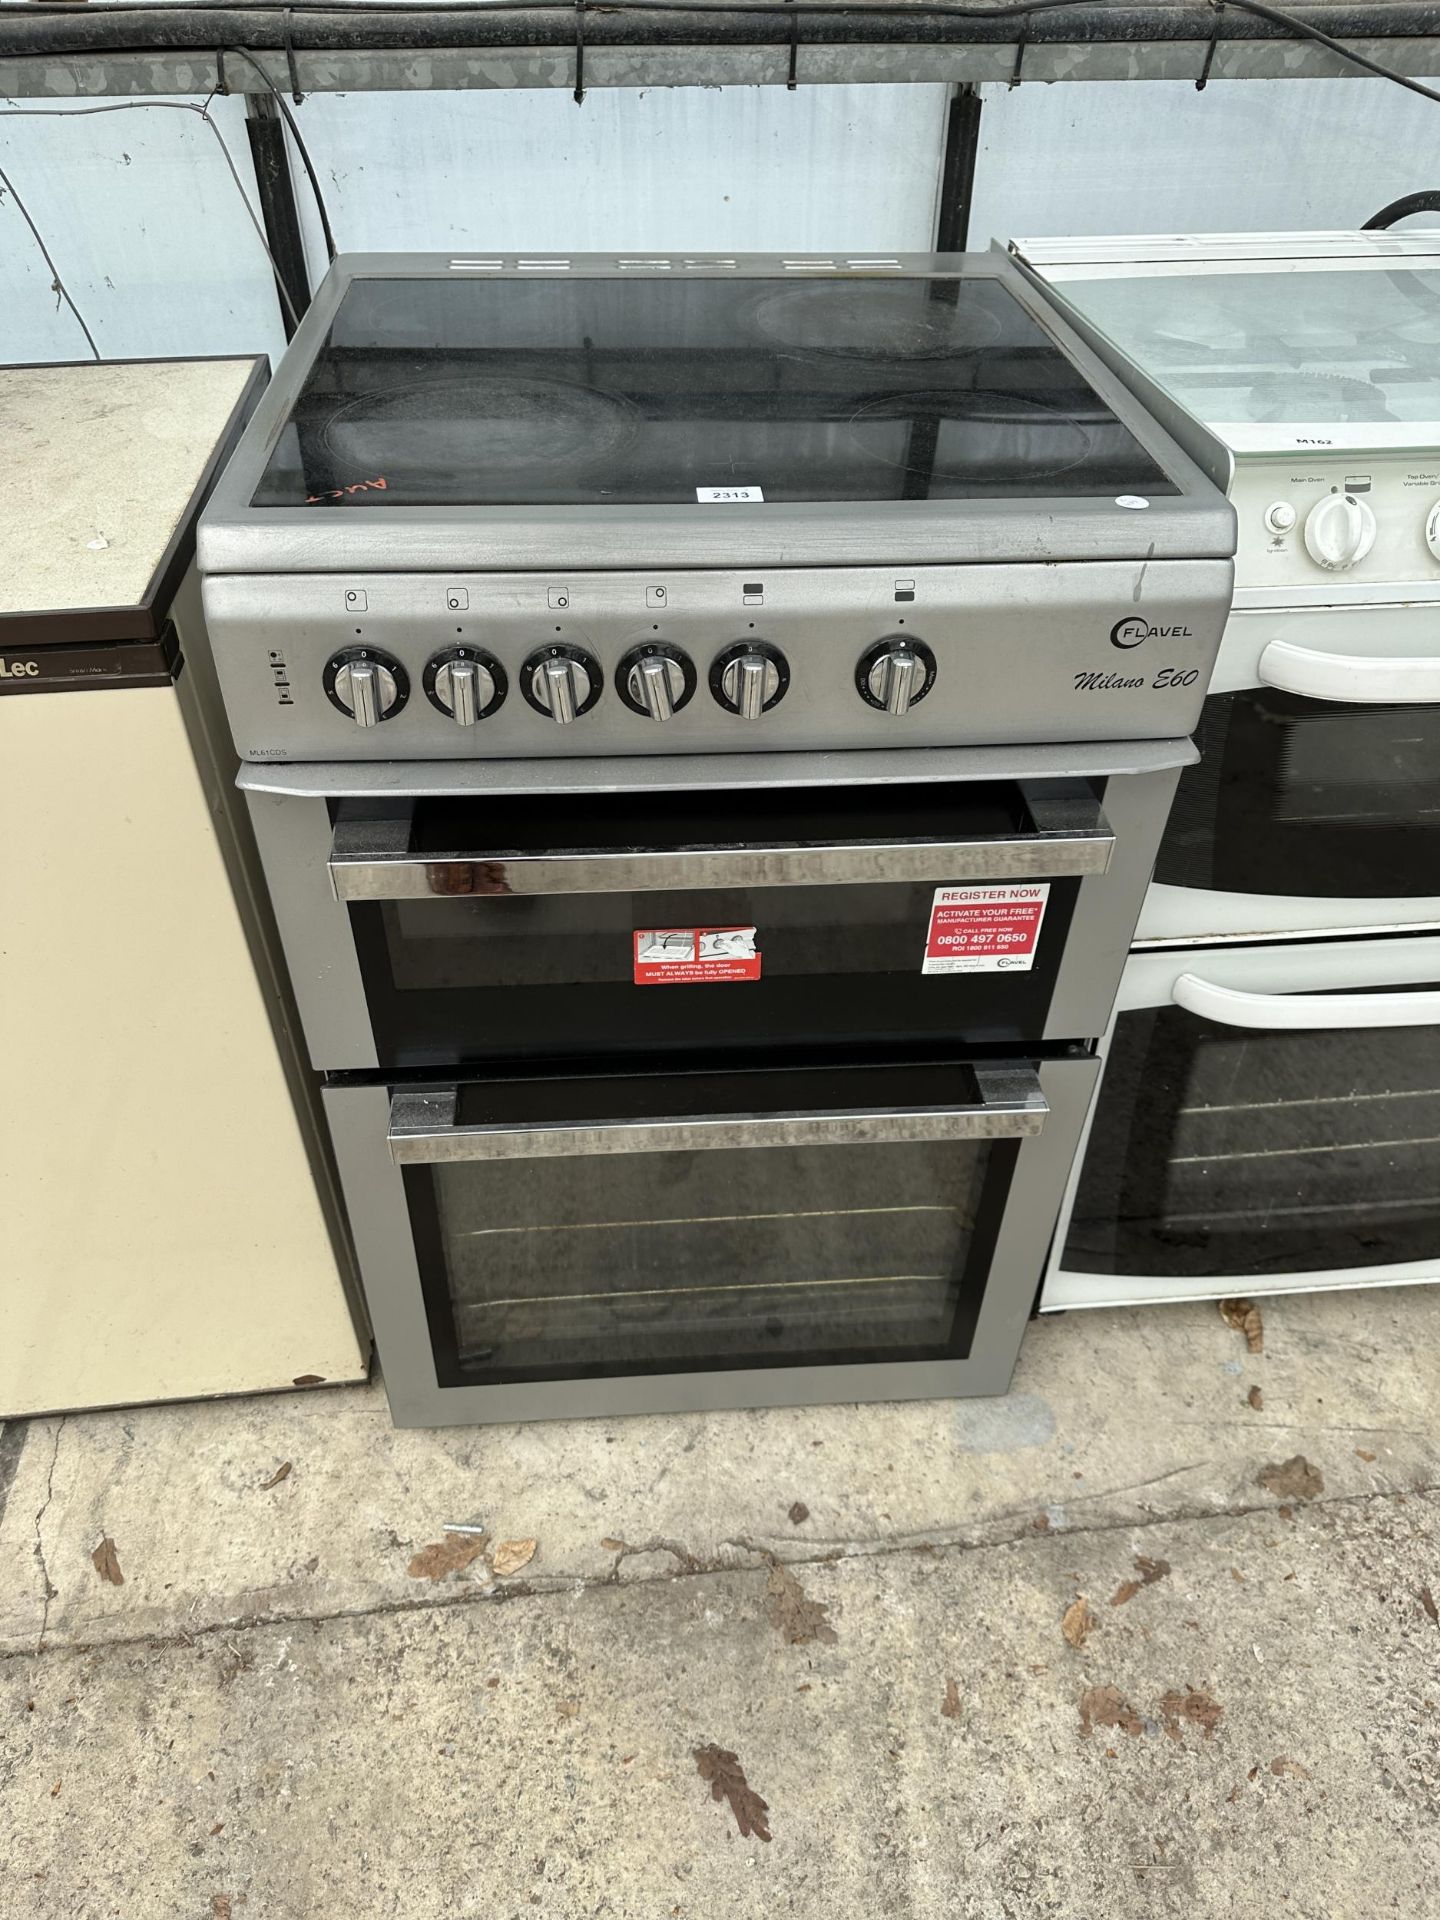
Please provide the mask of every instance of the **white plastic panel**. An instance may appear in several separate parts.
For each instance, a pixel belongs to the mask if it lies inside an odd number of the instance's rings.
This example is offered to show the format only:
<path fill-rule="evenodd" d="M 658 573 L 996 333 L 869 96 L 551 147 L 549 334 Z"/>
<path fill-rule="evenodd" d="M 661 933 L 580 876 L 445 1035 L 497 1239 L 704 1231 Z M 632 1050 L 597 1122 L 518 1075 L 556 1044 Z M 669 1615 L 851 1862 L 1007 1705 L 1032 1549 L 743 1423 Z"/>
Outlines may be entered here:
<path fill-rule="evenodd" d="M 1201 93 L 1190 82 L 1099 82 L 1067 86 L 984 87 L 970 244 L 978 248 L 1018 234 L 1079 235 L 1359 226 L 1388 201 L 1440 179 L 1440 114 L 1434 105 L 1385 81 L 1286 80 L 1213 82 Z"/>
<path fill-rule="evenodd" d="M 298 112 L 342 249 L 787 251 L 928 249 L 932 244 L 948 89 L 928 86 L 885 86 L 595 91 L 579 106 L 564 91 L 312 96 Z M 309 195 L 302 182 L 296 186 L 312 262 L 324 261 Z"/>
<path fill-rule="evenodd" d="M 212 129 L 196 114 L 155 102 L 104 114 L 80 111 L 61 102 L 7 102 L 0 106 L 0 160 L 36 223 L 104 358 L 277 354 L 284 343 L 271 269 Z M 68 307 L 59 306 L 43 256 L 9 195 L 0 196 L 0 361 L 39 362 L 89 358 L 89 348 Z M 210 109 L 253 204 L 256 190 L 240 98 L 213 100 Z M 6 108 L 53 105 L 57 117 L 6 117 Z"/>

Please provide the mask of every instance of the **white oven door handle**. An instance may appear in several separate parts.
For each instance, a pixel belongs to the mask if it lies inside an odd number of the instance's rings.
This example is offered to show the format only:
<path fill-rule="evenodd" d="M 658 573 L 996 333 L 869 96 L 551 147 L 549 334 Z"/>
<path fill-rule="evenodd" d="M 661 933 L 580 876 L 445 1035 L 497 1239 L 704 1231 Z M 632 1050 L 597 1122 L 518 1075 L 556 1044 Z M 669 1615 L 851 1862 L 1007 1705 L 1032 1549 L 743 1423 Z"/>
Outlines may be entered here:
<path fill-rule="evenodd" d="M 1175 1004 L 1198 1016 L 1228 1027 L 1285 1031 L 1423 1026 L 1440 1023 L 1440 991 L 1374 993 L 1259 993 L 1221 986 L 1188 972 L 1175 979 L 1170 996 Z"/>
<path fill-rule="evenodd" d="M 1039 1134 L 1050 1111 L 1032 1067 L 1007 1065 L 973 1069 L 981 1094 L 980 1102 L 950 1107 L 868 1108 L 583 1121 L 562 1124 L 456 1123 L 457 1088 L 397 1088 L 392 1095 L 388 1141 L 391 1158 L 401 1165 L 667 1151 L 1018 1138 Z"/>
<path fill-rule="evenodd" d="M 1440 650 L 1433 656 L 1366 657 L 1323 652 L 1283 640 L 1273 640 L 1263 649 L 1258 666 L 1258 679 L 1266 686 L 1319 700 L 1343 703 L 1440 703 Z"/>

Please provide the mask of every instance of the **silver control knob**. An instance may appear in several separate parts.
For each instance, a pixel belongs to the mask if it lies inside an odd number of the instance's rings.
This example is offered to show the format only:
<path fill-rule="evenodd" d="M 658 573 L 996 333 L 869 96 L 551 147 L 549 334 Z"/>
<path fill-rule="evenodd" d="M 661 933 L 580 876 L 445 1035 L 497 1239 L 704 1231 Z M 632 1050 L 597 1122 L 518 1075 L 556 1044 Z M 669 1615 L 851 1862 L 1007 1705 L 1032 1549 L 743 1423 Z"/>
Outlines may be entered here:
<path fill-rule="evenodd" d="M 923 641 L 903 634 L 892 634 L 875 643 L 859 660 L 856 671 L 857 690 L 868 705 L 893 716 L 902 717 L 928 695 L 935 681 L 937 668 L 934 654 Z"/>
<path fill-rule="evenodd" d="M 442 663 L 435 671 L 433 686 L 434 698 L 459 726 L 473 726 L 494 703 L 496 691 L 494 677 L 485 664 L 477 660 L 457 659 Z"/>
<path fill-rule="evenodd" d="M 642 709 L 651 720 L 662 721 L 670 719 L 685 697 L 685 672 L 679 660 L 668 654 L 655 653 L 637 660 L 630 666 L 626 679 L 626 688 L 632 704 Z"/>
<path fill-rule="evenodd" d="M 781 687 L 780 670 L 774 658 L 757 651 L 744 651 L 727 660 L 718 678 L 721 702 L 745 720 L 758 720 L 776 697 Z"/>
<path fill-rule="evenodd" d="M 574 721 L 589 699 L 592 689 L 590 674 L 581 662 L 567 657 L 545 659 L 534 668 L 531 679 L 531 691 L 534 702 L 556 722 L 563 725 Z"/>
<path fill-rule="evenodd" d="M 898 648 L 881 654 L 871 667 L 867 676 L 868 687 L 875 700 L 891 715 L 904 716 L 924 681 L 925 668 L 918 655 L 910 648 Z"/>
<path fill-rule="evenodd" d="M 342 663 L 333 676 L 333 694 L 336 702 L 349 713 L 358 726 L 367 728 L 375 726 L 388 717 L 399 703 L 400 691 L 394 674 L 386 664 L 377 660 L 353 660 Z"/>

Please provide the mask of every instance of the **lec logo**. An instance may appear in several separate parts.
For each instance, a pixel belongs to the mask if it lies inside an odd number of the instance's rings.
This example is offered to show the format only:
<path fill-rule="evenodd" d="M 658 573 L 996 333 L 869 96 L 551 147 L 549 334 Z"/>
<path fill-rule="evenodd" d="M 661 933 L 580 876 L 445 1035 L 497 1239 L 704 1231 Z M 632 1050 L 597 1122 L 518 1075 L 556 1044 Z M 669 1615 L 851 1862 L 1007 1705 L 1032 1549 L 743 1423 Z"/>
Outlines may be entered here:
<path fill-rule="evenodd" d="M 38 660 L 7 660 L 4 656 L 0 656 L 0 680 L 23 678 L 38 678 L 40 673 L 40 664 Z"/>

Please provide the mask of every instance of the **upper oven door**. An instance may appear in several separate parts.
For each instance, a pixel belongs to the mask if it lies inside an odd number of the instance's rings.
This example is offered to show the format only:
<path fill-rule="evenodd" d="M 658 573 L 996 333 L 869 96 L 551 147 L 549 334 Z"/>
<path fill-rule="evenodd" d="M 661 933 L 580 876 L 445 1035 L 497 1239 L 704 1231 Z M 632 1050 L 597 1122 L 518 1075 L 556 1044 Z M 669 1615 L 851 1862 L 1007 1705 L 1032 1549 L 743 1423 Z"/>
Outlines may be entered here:
<path fill-rule="evenodd" d="M 1197 736 L 1202 758 L 1182 779 L 1139 928 L 1140 944 L 1440 925 L 1440 607 L 1415 605 L 1232 614 Z"/>
<path fill-rule="evenodd" d="M 1072 1182 L 1042 1303 L 1047 1307 L 1120 1304 L 1440 1279 L 1440 937 L 1137 953 L 1126 971 L 1086 1142 Z"/>
<path fill-rule="evenodd" d="M 1014 752 L 1008 762 L 1039 764 L 1033 777 L 998 778 L 1007 760 L 978 753 L 829 757 L 834 785 L 615 786 L 557 792 L 554 772 L 512 765 L 525 790 L 504 789 L 502 767 L 474 771 L 491 789 L 328 801 L 253 790 L 269 770 L 246 770 L 254 814 L 313 1060 L 329 1071 L 572 1062 L 747 1050 L 928 1051 L 936 1041 L 978 1047 L 1093 1040 L 1104 1029 L 1185 742 L 1123 749 L 1144 771 L 1051 776 L 1057 750 Z M 884 767 L 978 769 L 997 777 L 883 781 Z M 844 779 L 856 762 L 871 785 Z"/>
<path fill-rule="evenodd" d="M 1081 782 L 1046 791 L 999 783 L 949 788 L 558 797 L 511 802 L 418 801 L 393 820 L 342 807 L 336 821 L 329 875 L 350 917 L 380 1058 L 386 1064 L 585 1058 L 713 1048 L 901 1044 L 948 1036 L 1012 1043 L 1043 1032 L 1082 879 L 1107 871 L 1115 841 L 1096 794 Z"/>
<path fill-rule="evenodd" d="M 925 1055 L 935 1041 L 975 1048 L 1091 1041 L 1104 1031 L 1179 769 L 1194 756 L 1188 740 L 1085 749 L 1043 748 L 728 759 L 715 763 L 502 763 L 458 769 L 245 768 L 243 775 L 313 1063 L 329 1071 L 630 1059 L 633 1055 L 829 1049 Z"/>

